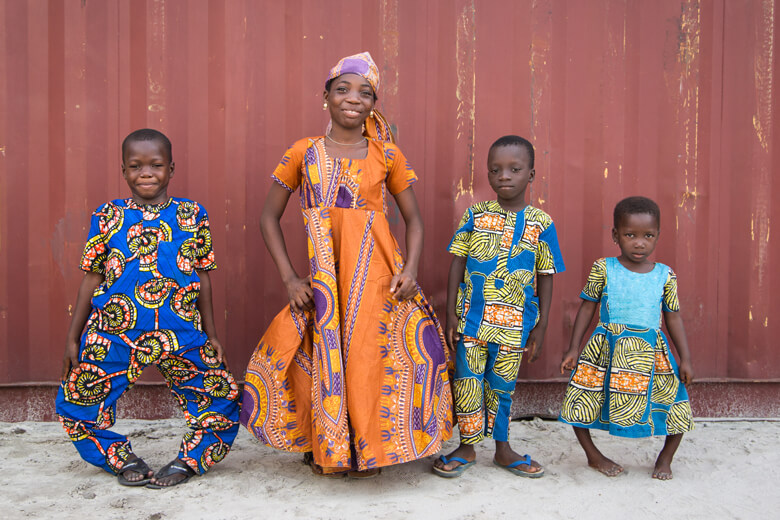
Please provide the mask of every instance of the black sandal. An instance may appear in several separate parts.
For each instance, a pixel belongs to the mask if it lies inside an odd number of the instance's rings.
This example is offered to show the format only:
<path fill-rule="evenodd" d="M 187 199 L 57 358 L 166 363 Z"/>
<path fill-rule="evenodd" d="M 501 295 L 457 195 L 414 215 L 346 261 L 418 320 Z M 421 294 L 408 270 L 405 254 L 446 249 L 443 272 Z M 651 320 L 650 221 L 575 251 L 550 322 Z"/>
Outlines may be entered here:
<path fill-rule="evenodd" d="M 136 487 L 139 486 L 144 486 L 150 483 L 151 477 L 146 476 L 153 470 L 139 457 L 136 458 L 125 464 L 117 475 L 119 485 Z M 123 474 L 128 471 L 133 471 L 145 476 L 142 479 L 134 481 L 127 479 Z"/>
<path fill-rule="evenodd" d="M 177 458 L 163 467 L 155 474 L 153 478 L 160 479 L 179 474 L 185 475 L 184 478 L 170 485 L 162 485 L 150 482 L 146 486 L 147 488 L 154 489 L 164 489 L 177 486 L 177 485 L 186 483 L 190 478 L 197 474 L 192 469 L 179 459 Z"/>

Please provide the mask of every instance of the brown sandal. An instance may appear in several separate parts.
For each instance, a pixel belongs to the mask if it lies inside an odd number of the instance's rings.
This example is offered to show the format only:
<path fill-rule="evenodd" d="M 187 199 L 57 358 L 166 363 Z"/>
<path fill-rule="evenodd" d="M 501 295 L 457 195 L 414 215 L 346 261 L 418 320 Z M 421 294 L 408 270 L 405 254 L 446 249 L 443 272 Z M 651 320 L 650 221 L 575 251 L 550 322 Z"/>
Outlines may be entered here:
<path fill-rule="evenodd" d="M 312 473 L 320 477 L 338 479 L 342 478 L 348 473 L 347 471 L 325 472 L 323 467 L 315 463 L 312 452 L 305 452 L 304 454 L 303 463 L 310 466 Z"/>
<path fill-rule="evenodd" d="M 376 477 L 381 474 L 381 466 L 376 468 L 371 468 L 364 470 L 352 470 L 347 473 L 348 477 L 354 479 L 371 479 Z"/>

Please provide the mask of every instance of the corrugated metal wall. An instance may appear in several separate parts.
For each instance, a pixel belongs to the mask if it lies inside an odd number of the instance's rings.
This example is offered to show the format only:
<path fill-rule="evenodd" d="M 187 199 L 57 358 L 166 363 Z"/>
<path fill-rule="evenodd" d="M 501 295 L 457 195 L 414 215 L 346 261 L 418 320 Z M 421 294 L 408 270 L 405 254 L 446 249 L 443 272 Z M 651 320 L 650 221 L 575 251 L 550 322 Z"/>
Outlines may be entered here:
<path fill-rule="evenodd" d="M 214 276 L 217 325 L 238 376 L 266 325 L 285 302 L 285 293 L 256 226 L 272 170 L 289 143 L 302 136 L 322 133 L 327 121 L 320 105 L 325 72 L 342 56 L 369 49 L 382 69 L 380 105 L 398 128 L 399 143 L 422 179 L 415 188 L 426 222 L 426 243 L 419 281 L 440 313 L 444 308 L 448 239 L 468 204 L 491 197 L 484 166 L 489 143 L 505 133 L 530 137 L 538 150 L 532 201 L 555 217 L 568 270 L 557 277 L 544 358 L 521 371 L 526 379 L 553 379 L 579 303 L 578 296 L 592 260 L 616 252 L 609 235 L 613 204 L 625 195 L 644 194 L 657 200 L 662 208 L 662 235 L 656 258 L 676 268 L 697 377 L 777 381 L 780 298 L 779 247 L 769 227 L 780 209 L 776 151 L 780 150 L 776 44 L 777 12 L 774 0 L 653 1 L 465 0 L 442 1 L 384 0 L 374 2 L 298 0 L 285 2 L 177 0 L 0 0 L 0 383 L 56 382 L 70 313 L 81 276 L 77 266 L 92 210 L 104 201 L 129 193 L 120 175 L 120 141 L 130 130 L 147 126 L 161 129 L 171 137 L 178 170 L 170 192 L 201 201 L 210 212 L 220 268 Z M 305 268 L 305 248 L 296 203 L 283 218 L 291 253 Z M 395 230 L 403 233 L 395 213 Z"/>

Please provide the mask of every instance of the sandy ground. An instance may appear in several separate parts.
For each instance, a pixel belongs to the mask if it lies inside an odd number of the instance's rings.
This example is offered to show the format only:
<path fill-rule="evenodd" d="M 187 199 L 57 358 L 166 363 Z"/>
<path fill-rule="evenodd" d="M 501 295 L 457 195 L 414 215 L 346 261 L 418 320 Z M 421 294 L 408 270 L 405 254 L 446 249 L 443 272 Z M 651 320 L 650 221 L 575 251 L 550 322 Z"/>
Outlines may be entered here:
<path fill-rule="evenodd" d="M 0 423 L 0 511 L 3 519 L 32 518 L 158 519 L 392 519 L 407 518 L 440 519 L 561 518 L 678 518 L 774 518 L 780 505 L 780 421 L 720 422 L 698 420 L 696 430 L 685 437 L 673 466 L 675 479 L 666 483 L 650 479 L 652 465 L 664 439 L 625 440 L 597 432 L 594 438 L 606 454 L 624 465 L 628 473 L 611 480 L 588 468 L 570 429 L 559 422 L 536 420 L 513 422 L 510 441 L 521 452 L 529 452 L 546 467 L 546 477 L 534 480 L 517 477 L 492 465 L 491 445 L 483 442 L 478 451 L 478 463 L 458 479 L 441 479 L 430 472 L 431 459 L 388 468 L 376 479 L 363 481 L 325 479 L 313 475 L 298 454 L 281 453 L 261 445 L 242 428 L 230 455 L 207 475 L 164 491 L 118 486 L 116 478 L 82 461 L 57 422 Z M 169 461 L 177 451 L 183 420 L 119 420 L 115 430 L 129 434 L 135 451 L 156 469 Z M 444 448 L 452 450 L 457 442 L 450 440 Z"/>

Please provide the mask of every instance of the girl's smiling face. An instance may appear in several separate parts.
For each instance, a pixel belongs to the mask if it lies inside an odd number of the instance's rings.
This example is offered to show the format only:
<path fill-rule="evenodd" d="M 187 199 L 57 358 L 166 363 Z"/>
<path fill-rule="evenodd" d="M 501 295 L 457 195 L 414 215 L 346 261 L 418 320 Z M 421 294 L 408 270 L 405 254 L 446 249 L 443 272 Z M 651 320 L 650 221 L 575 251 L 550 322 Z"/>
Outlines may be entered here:
<path fill-rule="evenodd" d="M 374 91 L 366 79 L 359 75 L 351 73 L 347 73 L 333 79 L 323 97 L 329 108 L 332 124 L 347 129 L 360 128 L 375 105 Z"/>
<path fill-rule="evenodd" d="M 128 142 L 123 159 L 122 170 L 123 175 L 132 193 L 134 202 L 141 205 L 159 204 L 168 201 L 167 186 L 174 172 L 174 165 L 164 145 L 158 140 L 138 140 Z"/>
<path fill-rule="evenodd" d="M 660 232 L 658 222 L 653 215 L 645 213 L 637 213 L 635 214 L 627 214 L 623 216 L 617 228 L 613 228 L 613 238 L 620 248 L 621 252 L 619 259 L 624 266 L 631 270 L 641 270 L 640 266 L 652 263 L 647 259 L 653 252 L 656 246 Z"/>

